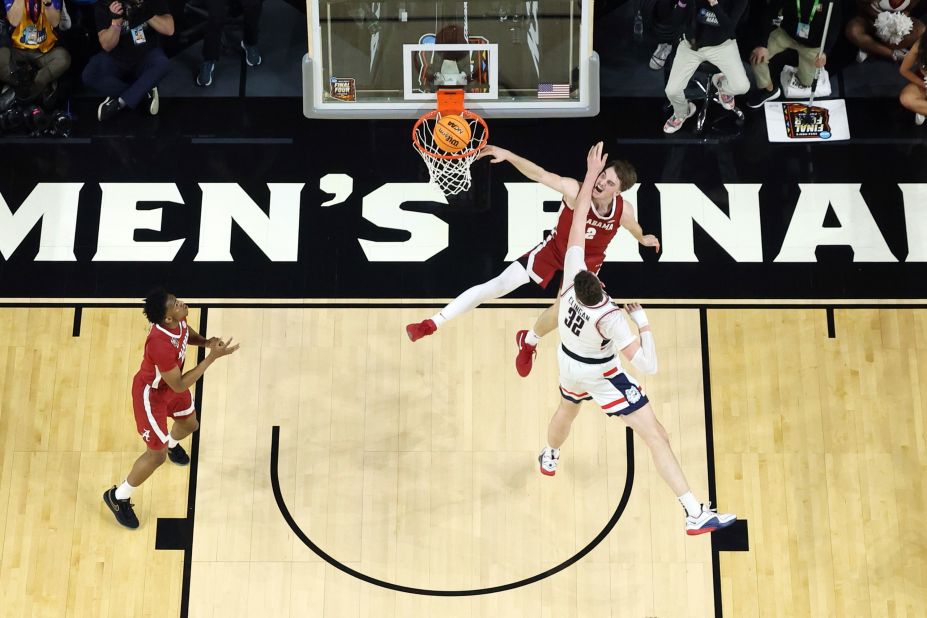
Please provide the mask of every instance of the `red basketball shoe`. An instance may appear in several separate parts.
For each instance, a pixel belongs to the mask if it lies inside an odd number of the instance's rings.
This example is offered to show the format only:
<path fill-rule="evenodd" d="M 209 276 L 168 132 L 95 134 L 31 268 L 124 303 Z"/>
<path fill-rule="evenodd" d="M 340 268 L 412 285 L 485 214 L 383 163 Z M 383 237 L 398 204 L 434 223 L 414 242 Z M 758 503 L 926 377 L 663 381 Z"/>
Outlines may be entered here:
<path fill-rule="evenodd" d="M 406 326 L 406 331 L 409 338 L 412 342 L 434 333 L 438 329 L 432 319 L 427 319 L 419 323 L 410 324 Z"/>
<path fill-rule="evenodd" d="M 536 355 L 536 345 L 527 344 L 525 340 L 528 330 L 521 330 L 516 333 L 516 343 L 518 347 L 518 352 L 515 363 L 518 374 L 522 377 L 527 377 L 532 370 L 534 358 Z"/>

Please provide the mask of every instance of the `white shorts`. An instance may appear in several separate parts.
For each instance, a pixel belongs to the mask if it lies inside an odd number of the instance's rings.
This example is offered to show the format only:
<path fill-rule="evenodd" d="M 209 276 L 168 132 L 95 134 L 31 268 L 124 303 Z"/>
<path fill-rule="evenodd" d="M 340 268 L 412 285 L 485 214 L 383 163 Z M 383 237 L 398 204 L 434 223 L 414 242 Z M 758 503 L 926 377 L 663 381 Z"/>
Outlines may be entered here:
<path fill-rule="evenodd" d="M 623 372 L 616 358 L 601 364 L 591 364 L 582 362 L 568 356 L 561 347 L 558 351 L 558 358 L 560 370 L 560 391 L 563 398 L 576 404 L 588 400 L 593 400 L 609 415 L 626 415 L 638 410 L 649 403 L 644 391 L 633 377 Z"/>

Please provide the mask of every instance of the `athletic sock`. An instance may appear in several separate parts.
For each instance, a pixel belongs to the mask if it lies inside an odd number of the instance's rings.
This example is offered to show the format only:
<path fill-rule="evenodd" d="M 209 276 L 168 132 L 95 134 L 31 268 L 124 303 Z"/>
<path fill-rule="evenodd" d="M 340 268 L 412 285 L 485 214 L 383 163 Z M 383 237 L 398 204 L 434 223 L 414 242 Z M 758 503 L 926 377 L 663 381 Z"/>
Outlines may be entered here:
<path fill-rule="evenodd" d="M 691 491 L 690 491 L 678 497 L 678 499 L 686 511 L 688 516 L 696 517 L 702 513 L 702 505 L 695 497 Z"/>
<path fill-rule="evenodd" d="M 547 444 L 546 449 L 546 450 L 551 451 L 553 458 L 559 458 L 560 450 L 559 448 L 554 448 L 548 445 Z"/>
<path fill-rule="evenodd" d="M 126 479 L 115 491 L 115 496 L 117 500 L 125 500 L 130 498 L 135 488 L 129 484 Z"/>
<path fill-rule="evenodd" d="M 526 344 L 533 346 L 537 346 L 540 340 L 540 339 L 532 329 L 528 330 L 524 340 Z"/>
<path fill-rule="evenodd" d="M 434 323 L 437 328 L 439 328 L 447 321 L 440 311 L 439 313 L 435 314 L 431 319 Z"/>
<path fill-rule="evenodd" d="M 172 435 L 169 435 L 168 444 L 168 448 L 172 448 L 176 447 L 179 443 L 179 441 L 174 439 Z"/>

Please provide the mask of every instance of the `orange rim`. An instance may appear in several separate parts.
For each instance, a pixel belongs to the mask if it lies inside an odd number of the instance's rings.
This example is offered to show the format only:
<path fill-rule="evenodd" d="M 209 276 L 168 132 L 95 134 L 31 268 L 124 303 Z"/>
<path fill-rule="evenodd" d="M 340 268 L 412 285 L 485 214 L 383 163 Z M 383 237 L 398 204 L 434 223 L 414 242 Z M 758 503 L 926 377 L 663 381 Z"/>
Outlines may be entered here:
<path fill-rule="evenodd" d="M 417 120 L 412 129 L 412 141 L 415 147 L 422 153 L 435 159 L 453 160 L 462 159 L 473 155 L 484 148 L 488 142 L 489 130 L 487 125 L 482 117 L 468 110 L 463 110 L 458 114 L 466 119 L 477 121 L 482 128 L 482 137 L 477 145 L 473 147 L 471 139 L 471 147 L 465 151 L 457 153 L 449 153 L 445 154 L 432 152 L 430 148 L 423 146 L 419 140 L 418 133 L 419 127 L 425 122 L 440 117 L 441 112 L 438 110 L 433 110 L 424 114 Z"/>

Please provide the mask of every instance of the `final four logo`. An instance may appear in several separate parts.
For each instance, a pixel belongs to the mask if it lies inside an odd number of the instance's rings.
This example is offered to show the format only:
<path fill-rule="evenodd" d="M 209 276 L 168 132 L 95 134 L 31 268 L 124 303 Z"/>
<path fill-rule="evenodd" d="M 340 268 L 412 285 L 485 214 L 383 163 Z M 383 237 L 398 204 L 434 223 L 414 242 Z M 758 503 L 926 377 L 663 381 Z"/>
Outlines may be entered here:
<path fill-rule="evenodd" d="M 830 112 L 826 108 L 806 105 L 801 103 L 783 103 L 782 106 L 788 138 L 795 139 L 809 138 L 828 139 L 832 136 L 830 124 Z"/>
<path fill-rule="evenodd" d="M 356 87 L 354 78 L 340 78 L 333 76 L 330 79 L 330 94 L 331 98 L 342 101 L 356 101 Z"/>

